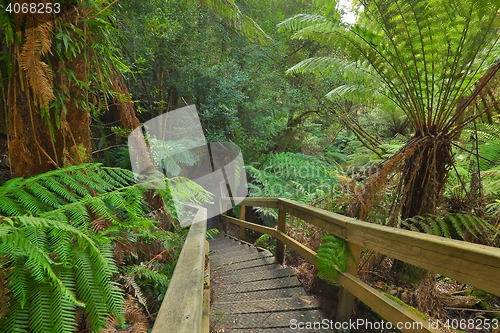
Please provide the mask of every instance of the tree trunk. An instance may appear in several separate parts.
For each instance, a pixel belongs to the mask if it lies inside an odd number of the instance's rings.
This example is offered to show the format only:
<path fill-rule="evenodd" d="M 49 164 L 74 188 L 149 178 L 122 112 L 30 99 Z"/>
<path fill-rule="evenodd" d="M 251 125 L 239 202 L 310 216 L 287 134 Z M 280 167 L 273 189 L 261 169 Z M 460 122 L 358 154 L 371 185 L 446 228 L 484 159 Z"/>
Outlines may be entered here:
<path fill-rule="evenodd" d="M 425 214 L 434 214 L 441 200 L 452 159 L 451 137 L 441 135 L 432 129 L 426 130 L 423 138 L 416 135 L 411 140 L 417 147 L 405 161 L 403 168 L 403 187 L 401 213 L 402 220 Z M 418 282 L 417 289 L 416 305 L 419 310 L 440 319 L 444 314 L 439 307 L 438 292 L 435 287 L 435 274 L 402 262 L 395 260 L 391 270 L 400 274 L 403 281 L 409 281 Z"/>
<path fill-rule="evenodd" d="M 83 95 L 79 87 L 70 84 L 63 67 L 73 71 L 77 80 L 86 81 L 85 61 L 82 54 L 64 64 L 61 60 L 53 57 L 49 58 L 50 67 L 46 60 L 52 44 L 52 33 L 55 17 L 48 14 L 16 14 L 16 25 L 23 42 L 22 46 L 15 43 L 11 46 L 13 76 L 9 77 L 7 103 L 10 121 L 8 125 L 9 155 L 12 170 L 15 175 L 26 177 L 71 164 L 91 161 L 90 138 L 90 114 L 82 107 L 83 103 L 76 103 Z M 50 105 L 57 100 L 53 90 L 59 91 L 64 100 L 59 99 L 57 108 Z M 66 108 L 63 112 L 63 103 Z"/>
<path fill-rule="evenodd" d="M 429 133 L 423 137 L 416 136 L 411 140 L 417 146 L 415 150 L 405 161 L 403 168 L 403 187 L 402 200 L 401 219 L 406 219 L 416 216 L 435 212 L 436 208 L 441 201 L 444 188 L 449 169 L 448 169 L 452 162 L 451 151 L 451 140 L 436 133 Z"/>

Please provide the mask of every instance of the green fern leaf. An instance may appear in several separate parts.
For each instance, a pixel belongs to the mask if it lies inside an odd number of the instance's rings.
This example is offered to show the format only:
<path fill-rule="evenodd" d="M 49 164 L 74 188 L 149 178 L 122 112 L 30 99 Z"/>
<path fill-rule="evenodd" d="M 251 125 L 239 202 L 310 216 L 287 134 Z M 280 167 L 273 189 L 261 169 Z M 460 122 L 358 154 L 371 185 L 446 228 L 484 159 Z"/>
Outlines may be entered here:
<path fill-rule="evenodd" d="M 354 259 L 348 247 L 347 242 L 333 235 L 327 235 L 322 238 L 323 241 L 317 251 L 318 269 L 318 276 L 325 279 L 330 282 L 334 283 L 332 279 L 335 279 L 338 275 L 338 271 L 342 272 L 346 270 L 349 259 Z"/>

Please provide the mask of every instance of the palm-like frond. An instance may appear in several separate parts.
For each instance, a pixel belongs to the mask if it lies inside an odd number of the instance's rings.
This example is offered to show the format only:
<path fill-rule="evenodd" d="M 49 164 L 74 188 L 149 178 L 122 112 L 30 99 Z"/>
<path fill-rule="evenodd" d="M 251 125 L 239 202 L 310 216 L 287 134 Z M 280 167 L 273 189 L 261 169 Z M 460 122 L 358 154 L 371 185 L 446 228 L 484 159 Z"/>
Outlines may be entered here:
<path fill-rule="evenodd" d="M 11 304 L 5 317 L 0 319 L 0 325 L 8 332 L 14 332 L 20 320 L 28 313 L 30 320 L 22 325 L 29 325 L 27 330 L 34 332 L 72 332 L 76 326 L 76 306 L 84 306 L 94 328 L 102 327 L 101 318 L 108 313 L 114 317 L 119 317 L 121 313 L 119 310 L 122 303 L 122 295 L 112 281 L 113 270 L 109 263 L 110 259 L 100 245 L 86 232 L 78 229 L 64 222 L 29 216 L 5 217 L 0 229 L 0 256 L 7 259 L 2 265 L 9 268 L 8 280 L 12 295 Z M 99 277 L 94 280 L 86 279 L 84 284 L 80 278 L 83 274 Z M 92 290 L 92 295 L 85 291 Z"/>
<path fill-rule="evenodd" d="M 475 1 L 419 1 L 378 0 L 369 2 L 365 10 L 366 19 L 349 28 L 327 18 L 308 15 L 299 15 L 282 23 L 283 27 L 297 30 L 293 38 L 318 40 L 319 42 L 340 44 L 351 54 L 368 62 L 390 93 L 397 105 L 406 112 L 416 129 L 435 124 L 439 128 L 448 127 L 450 121 L 456 121 L 454 114 L 459 97 L 470 94 L 473 87 L 498 58 L 499 53 L 497 12 L 500 6 L 496 1 L 486 1 L 479 6 Z"/>
<path fill-rule="evenodd" d="M 271 155 L 269 159 L 260 170 L 248 165 L 245 169 L 253 179 L 250 189 L 251 196 L 259 196 L 282 197 L 304 202 L 326 193 L 330 193 L 338 182 L 337 173 L 333 165 L 324 162 L 312 156 L 290 153 L 281 153 Z"/>

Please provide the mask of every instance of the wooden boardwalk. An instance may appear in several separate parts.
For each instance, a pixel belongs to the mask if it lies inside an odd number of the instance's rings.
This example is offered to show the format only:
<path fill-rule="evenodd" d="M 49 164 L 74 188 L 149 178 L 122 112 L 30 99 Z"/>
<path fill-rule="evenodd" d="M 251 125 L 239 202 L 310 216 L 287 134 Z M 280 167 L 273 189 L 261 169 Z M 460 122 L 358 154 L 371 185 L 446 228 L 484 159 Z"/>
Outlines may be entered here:
<path fill-rule="evenodd" d="M 206 239 L 206 223 L 194 223 L 190 229 L 151 333 L 206 333 L 235 332 L 239 333 L 312 332 L 326 332 L 319 329 L 293 327 L 295 323 L 321 323 L 322 315 L 317 301 L 305 294 L 296 278 L 289 269 L 281 267 L 269 253 L 228 238 L 212 239 L 210 261 L 206 256 L 209 245 Z M 240 226 L 239 234 L 243 234 L 248 229 L 269 235 L 276 239 L 276 257 L 282 262 L 285 246 L 298 254 L 313 265 L 317 265 L 317 253 L 299 242 L 286 233 L 286 222 L 289 216 L 301 219 L 345 240 L 351 250 L 354 261 L 350 260 L 346 270 L 337 274 L 336 281 L 341 287 L 335 320 L 330 323 L 346 323 L 351 319 L 354 297 L 374 310 L 385 321 L 393 324 L 404 323 L 403 333 L 423 332 L 438 333 L 442 331 L 429 325 L 427 321 L 397 301 L 357 278 L 359 259 L 362 247 L 458 281 L 494 295 L 500 296 L 500 280 L 491 277 L 500 276 L 500 249 L 493 247 L 450 239 L 364 222 L 286 199 L 278 198 L 240 198 L 240 216 L 244 216 L 245 207 L 265 207 L 278 209 L 278 228 L 271 228 L 228 216 L 222 216 L 222 223 Z M 199 208 L 195 220 L 200 221 L 206 220 L 206 209 Z"/>
<path fill-rule="evenodd" d="M 212 332 L 258 333 L 301 332 L 330 332 L 329 330 L 319 329 L 299 330 L 294 327 L 295 323 L 315 322 L 319 324 L 323 316 L 317 299 L 307 295 L 291 269 L 282 267 L 276 260 L 269 251 L 263 251 L 247 244 L 227 237 L 220 237 L 209 241 L 210 245 L 210 258 L 211 284 L 213 291 L 211 310 L 211 320 Z"/>

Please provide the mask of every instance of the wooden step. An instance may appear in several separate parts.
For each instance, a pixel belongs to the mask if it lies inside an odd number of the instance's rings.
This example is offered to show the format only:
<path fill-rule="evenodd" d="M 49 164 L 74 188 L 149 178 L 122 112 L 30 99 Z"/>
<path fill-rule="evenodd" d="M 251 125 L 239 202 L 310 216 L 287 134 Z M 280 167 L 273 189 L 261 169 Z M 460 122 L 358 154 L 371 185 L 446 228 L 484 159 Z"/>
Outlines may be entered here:
<path fill-rule="evenodd" d="M 264 280 L 268 279 L 295 276 L 294 272 L 289 268 L 284 268 L 278 264 L 272 264 L 274 265 L 269 265 L 258 267 L 249 272 L 245 270 L 244 272 L 235 272 L 232 274 L 220 276 L 217 277 L 217 281 L 228 284 L 236 283 L 240 283 Z"/>
<path fill-rule="evenodd" d="M 210 256 L 210 263 L 216 267 L 222 264 L 226 263 L 230 264 L 231 263 L 236 263 L 253 260 L 260 259 L 268 257 L 272 257 L 272 254 L 259 252 L 255 253 L 245 254 L 239 252 L 231 254 L 221 254 L 219 255 L 215 254 Z"/>
<path fill-rule="evenodd" d="M 219 249 L 210 249 L 209 255 L 212 257 L 213 256 L 228 255 L 228 256 L 233 255 L 239 253 L 243 254 L 252 253 L 259 253 L 259 251 L 255 248 L 240 245 L 236 247 L 223 248 Z"/>
<path fill-rule="evenodd" d="M 230 293 L 241 293 L 253 291 L 268 290 L 285 288 L 301 286 L 301 285 L 296 276 L 291 276 L 293 277 L 288 277 L 272 279 L 241 283 L 237 284 L 225 284 L 221 282 L 217 286 L 217 291 L 218 295 Z"/>
<path fill-rule="evenodd" d="M 276 259 L 273 257 L 267 257 L 265 258 L 235 263 L 227 263 L 217 266 L 211 266 L 212 270 L 212 275 L 215 276 L 225 275 L 232 274 L 233 271 L 248 269 L 252 269 L 253 268 L 267 265 L 271 265 L 277 263 Z"/>
<path fill-rule="evenodd" d="M 212 239 L 208 239 L 208 241 L 212 244 L 216 245 L 220 244 L 224 244 L 232 242 L 237 243 L 241 243 L 240 241 L 235 239 L 224 236 L 218 236 L 220 237 L 215 237 Z"/>
<path fill-rule="evenodd" d="M 211 282 L 210 286 L 213 290 L 211 301 L 211 324 L 217 332 L 252 333 L 263 333 L 298 332 L 298 327 L 293 328 L 293 322 L 309 322 L 316 323 L 316 328 L 306 332 L 328 332 L 321 323 L 322 315 L 318 300 L 311 296 L 307 296 L 299 281 L 291 269 L 282 267 L 276 260 L 269 251 L 259 251 L 253 246 L 224 237 L 210 240 L 210 254 Z"/>
<path fill-rule="evenodd" d="M 296 310 L 276 312 L 246 313 L 241 314 L 241 313 L 236 314 L 230 313 L 219 313 L 218 315 L 220 319 L 216 325 L 215 323 L 216 328 L 249 329 L 280 328 L 289 328 L 294 321 L 301 322 L 315 322 L 320 323 L 321 320 L 320 311 L 316 309 L 312 310 L 306 310 L 302 309 L 300 310 Z M 311 329 L 306 331 L 311 332 Z"/>
<path fill-rule="evenodd" d="M 212 305 L 212 310 L 215 312 L 220 312 L 236 314 L 243 313 L 271 312 L 276 309 L 280 309 L 280 311 L 285 311 L 307 309 L 316 309 L 320 308 L 318 300 L 312 296 L 294 296 L 294 297 L 265 300 L 242 301 L 226 302 L 219 302 Z"/>
<path fill-rule="evenodd" d="M 234 249 L 240 247 L 242 244 L 239 243 L 234 241 L 222 242 L 214 244 L 209 241 L 210 249 L 211 251 L 229 249 Z M 248 245 L 246 245 L 244 246 L 248 247 Z"/>
<path fill-rule="evenodd" d="M 265 300 L 270 299 L 285 298 L 297 296 L 308 296 L 305 292 L 302 287 L 294 287 L 290 288 L 286 288 L 269 290 L 254 291 L 236 294 L 224 294 L 218 295 L 216 289 L 212 299 L 214 305 L 218 302 L 246 301 L 255 300 Z"/>

